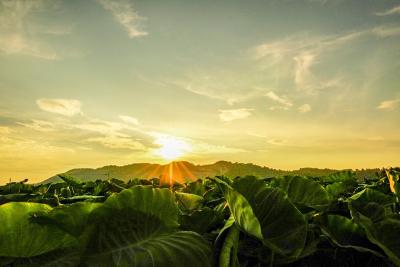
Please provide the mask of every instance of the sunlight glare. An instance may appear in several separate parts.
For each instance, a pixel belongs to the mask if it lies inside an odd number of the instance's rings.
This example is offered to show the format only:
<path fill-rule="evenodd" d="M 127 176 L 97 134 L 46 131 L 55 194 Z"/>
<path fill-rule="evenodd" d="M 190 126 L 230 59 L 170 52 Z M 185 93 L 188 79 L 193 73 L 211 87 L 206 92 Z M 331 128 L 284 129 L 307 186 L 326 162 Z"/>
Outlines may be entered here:
<path fill-rule="evenodd" d="M 186 142 L 180 139 L 170 136 L 163 135 L 163 136 L 158 136 L 154 143 L 161 146 L 156 152 L 156 154 L 162 157 L 167 160 L 173 160 L 181 157 L 191 150 L 191 146 Z"/>

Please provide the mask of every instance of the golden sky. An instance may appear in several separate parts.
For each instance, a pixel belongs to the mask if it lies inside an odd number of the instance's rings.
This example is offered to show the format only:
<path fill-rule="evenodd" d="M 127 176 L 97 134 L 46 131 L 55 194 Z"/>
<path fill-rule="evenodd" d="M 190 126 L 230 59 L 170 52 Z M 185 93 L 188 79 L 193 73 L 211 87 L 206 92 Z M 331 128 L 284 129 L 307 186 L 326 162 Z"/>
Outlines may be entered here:
<path fill-rule="evenodd" d="M 187 160 L 199 164 L 225 160 L 237 162 L 249 162 L 274 168 L 293 169 L 302 167 L 337 168 L 367 168 L 399 165 L 400 147 L 400 45 L 400 6 L 398 1 L 289 0 L 285 1 L 139 1 L 117 0 L 77 1 L 14 1 L 0 0 L 0 183 L 25 178 L 38 181 L 72 168 L 149 162 L 166 163 L 172 160 Z"/>

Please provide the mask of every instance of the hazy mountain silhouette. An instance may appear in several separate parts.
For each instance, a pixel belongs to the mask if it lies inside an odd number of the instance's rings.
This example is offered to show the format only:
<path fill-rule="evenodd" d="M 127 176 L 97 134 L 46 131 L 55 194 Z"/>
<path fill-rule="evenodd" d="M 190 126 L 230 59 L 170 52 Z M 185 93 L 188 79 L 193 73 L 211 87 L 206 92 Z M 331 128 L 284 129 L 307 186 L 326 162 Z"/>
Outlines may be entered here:
<path fill-rule="evenodd" d="M 268 177 L 288 175 L 297 175 L 320 176 L 328 175 L 338 171 L 333 169 L 303 168 L 297 170 L 289 171 L 274 169 L 249 163 L 234 163 L 226 161 L 219 161 L 213 164 L 201 165 L 195 165 L 189 162 L 183 161 L 177 161 L 165 165 L 145 163 L 138 163 L 122 166 L 118 166 L 112 165 L 94 169 L 90 168 L 83 168 L 68 170 L 65 174 L 75 177 L 83 182 L 88 181 L 93 181 L 98 179 L 103 180 L 111 178 L 115 178 L 126 181 L 135 178 L 149 179 L 154 178 L 169 179 L 171 171 L 175 180 L 181 182 L 220 175 L 231 177 L 251 175 L 262 177 Z M 357 170 L 357 176 L 362 177 L 373 177 L 379 169 L 369 169 L 365 170 Z M 56 175 L 42 182 L 42 183 L 57 182 L 62 180 Z"/>

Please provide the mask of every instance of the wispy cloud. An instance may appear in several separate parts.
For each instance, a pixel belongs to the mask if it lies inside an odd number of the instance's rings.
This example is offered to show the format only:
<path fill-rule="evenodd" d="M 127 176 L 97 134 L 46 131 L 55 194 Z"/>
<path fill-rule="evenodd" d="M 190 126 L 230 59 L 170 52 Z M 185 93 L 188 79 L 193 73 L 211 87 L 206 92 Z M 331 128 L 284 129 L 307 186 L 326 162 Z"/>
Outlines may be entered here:
<path fill-rule="evenodd" d="M 310 3 L 314 3 L 322 5 L 325 5 L 329 3 L 330 4 L 338 4 L 344 1 L 345 0 L 306 0 L 306 2 Z"/>
<path fill-rule="evenodd" d="M 254 97 L 262 95 L 263 91 L 258 88 L 249 88 L 248 84 L 248 80 L 252 75 L 251 73 L 244 71 L 247 77 L 241 77 L 240 74 L 226 70 L 222 71 L 218 70 L 210 70 L 209 73 L 201 72 L 194 72 L 188 75 L 181 80 L 172 82 L 172 84 L 192 93 L 212 99 L 223 101 L 229 105 L 233 105 L 250 99 Z"/>
<path fill-rule="evenodd" d="M 56 2 L 42 0 L 28 1 L 17 0 L 13 1 L 4 1 L 0 1 L 0 53 L 11 55 L 16 54 L 25 55 L 48 60 L 53 60 L 60 59 L 61 55 L 58 53 L 42 39 L 42 35 L 62 35 L 70 33 L 70 28 L 68 31 L 61 26 L 53 26 L 55 23 L 51 23 L 52 26 L 45 26 L 32 19 L 33 14 L 52 10 L 57 7 Z"/>
<path fill-rule="evenodd" d="M 308 78 L 311 74 L 310 67 L 314 64 L 316 55 L 309 52 L 303 52 L 293 58 L 296 64 L 295 69 L 295 82 L 298 86 L 298 88 L 301 88 L 305 86 L 305 84 L 308 80 Z"/>
<path fill-rule="evenodd" d="M 379 109 L 388 110 L 392 110 L 400 103 L 400 99 L 392 99 L 394 100 L 389 100 L 383 101 L 376 107 Z"/>
<path fill-rule="evenodd" d="M 310 112 L 312 108 L 311 107 L 309 104 L 305 104 L 301 105 L 299 108 L 298 106 L 298 111 L 302 113 L 305 113 Z"/>
<path fill-rule="evenodd" d="M 48 121 L 38 120 L 33 119 L 30 123 L 26 123 L 20 122 L 16 123 L 18 124 L 31 129 L 42 132 L 50 132 L 55 130 L 54 125 L 53 123 Z"/>
<path fill-rule="evenodd" d="M 89 138 L 85 141 L 99 143 L 105 147 L 106 147 L 114 149 L 126 149 L 138 151 L 144 151 L 148 149 L 141 143 L 128 137 L 110 136 L 105 136 L 103 137 L 97 137 Z"/>
<path fill-rule="evenodd" d="M 243 119 L 249 117 L 252 113 L 253 109 L 243 108 L 239 108 L 241 109 L 237 109 L 219 110 L 219 113 L 220 111 L 219 117 L 222 121 L 227 122 L 233 121 L 234 120 Z"/>
<path fill-rule="evenodd" d="M 371 29 L 371 33 L 378 37 L 384 38 L 387 37 L 400 36 L 400 26 L 395 25 L 392 25 L 388 26 L 381 26 Z"/>
<path fill-rule="evenodd" d="M 280 104 L 279 106 L 274 106 L 270 107 L 271 110 L 280 109 L 286 110 L 290 109 L 293 105 L 293 103 L 288 99 L 284 96 L 280 96 L 275 93 L 271 91 L 264 96 L 266 96 L 272 100 Z"/>
<path fill-rule="evenodd" d="M 400 14 L 400 5 L 396 6 L 387 10 L 380 12 L 375 13 L 375 15 L 379 16 L 396 15 Z"/>
<path fill-rule="evenodd" d="M 43 98 L 45 99 L 38 99 L 36 102 L 40 109 L 41 109 L 48 112 L 59 114 L 70 117 L 78 114 L 82 114 L 81 109 L 81 103 L 79 100 L 71 99 L 47 99 Z"/>
<path fill-rule="evenodd" d="M 281 146 L 286 144 L 287 142 L 287 141 L 282 139 L 278 139 L 272 138 L 274 139 L 270 139 L 266 142 L 269 144 L 276 146 Z"/>
<path fill-rule="evenodd" d="M 111 12 L 115 20 L 123 26 L 128 33 L 129 37 L 132 38 L 140 37 L 148 35 L 148 32 L 143 30 L 141 26 L 141 21 L 145 20 L 146 18 L 138 15 L 133 6 L 132 2 L 128 0 L 96 0 L 101 4 L 103 8 Z"/>
<path fill-rule="evenodd" d="M 263 69 L 270 71 L 276 70 L 279 67 L 284 69 L 287 74 L 292 74 L 293 81 L 297 89 L 305 92 L 312 93 L 325 88 L 327 84 L 333 85 L 330 81 L 338 81 L 339 77 L 323 78 L 316 77 L 313 68 L 322 61 L 323 57 L 356 40 L 369 37 L 382 38 L 400 36 L 400 26 L 396 25 L 382 25 L 380 26 L 337 35 L 329 35 L 311 36 L 308 34 L 290 36 L 279 40 L 267 42 L 253 47 L 252 52 L 253 57 Z"/>
<path fill-rule="evenodd" d="M 74 126 L 75 128 L 92 132 L 107 136 L 130 137 L 127 134 L 122 132 L 122 131 L 130 128 L 127 125 L 117 122 L 108 121 L 96 119 L 89 119 L 89 121 L 83 122 L 78 124 Z"/>
<path fill-rule="evenodd" d="M 120 115 L 119 118 L 123 121 L 127 123 L 135 125 L 139 125 L 139 123 L 138 119 L 133 117 L 124 115 Z"/>

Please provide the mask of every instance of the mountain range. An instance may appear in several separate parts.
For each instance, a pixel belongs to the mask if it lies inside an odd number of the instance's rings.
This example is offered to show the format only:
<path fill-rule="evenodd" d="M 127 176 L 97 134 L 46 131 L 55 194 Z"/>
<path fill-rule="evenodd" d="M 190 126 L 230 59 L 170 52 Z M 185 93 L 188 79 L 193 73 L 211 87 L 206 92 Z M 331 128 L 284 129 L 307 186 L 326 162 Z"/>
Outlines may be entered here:
<path fill-rule="evenodd" d="M 159 164 L 143 163 L 138 163 L 122 166 L 111 165 L 98 168 L 83 168 L 73 169 L 63 173 L 73 177 L 83 182 L 90 181 L 94 181 L 98 179 L 103 180 L 114 178 L 126 181 L 135 178 L 147 179 L 156 178 L 163 180 L 167 180 L 172 176 L 174 181 L 183 182 L 194 180 L 200 178 L 211 177 L 221 175 L 232 177 L 251 175 L 259 177 L 272 177 L 288 175 L 322 176 L 331 174 L 340 170 L 332 169 L 304 168 L 290 171 L 275 169 L 250 163 L 236 163 L 225 161 L 219 161 L 213 164 L 200 165 L 196 165 L 186 161 L 176 161 L 163 165 Z M 357 178 L 374 177 L 376 173 L 380 169 L 363 169 L 361 170 L 355 170 Z M 50 183 L 63 181 L 56 175 L 42 182 L 43 183 Z"/>

